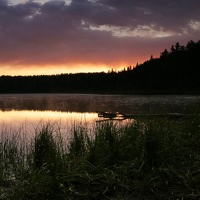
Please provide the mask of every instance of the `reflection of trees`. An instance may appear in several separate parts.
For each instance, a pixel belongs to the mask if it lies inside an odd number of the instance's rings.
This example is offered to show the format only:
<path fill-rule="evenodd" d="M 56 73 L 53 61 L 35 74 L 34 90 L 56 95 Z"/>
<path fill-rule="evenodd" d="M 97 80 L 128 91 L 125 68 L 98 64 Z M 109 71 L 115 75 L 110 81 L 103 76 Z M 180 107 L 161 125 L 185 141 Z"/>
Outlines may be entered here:
<path fill-rule="evenodd" d="M 76 112 L 90 112 L 103 111 L 116 112 L 116 111 L 125 113 L 130 110 L 130 105 L 131 103 L 126 101 L 126 97 L 119 96 L 93 95 L 57 95 L 51 96 L 50 94 L 48 95 L 13 95 L 9 97 L 1 96 L 0 101 L 0 109 L 3 110 L 42 110 L 40 111 L 47 110 L 59 111 Z"/>
<path fill-rule="evenodd" d="M 136 96 L 104 95 L 58 95 L 51 96 L 53 95 L 47 94 L 49 95 L 15 95 L 1 96 L 0 101 L 0 108 L 2 111 L 15 110 L 38 110 L 42 111 L 46 110 L 66 112 L 91 112 L 104 111 L 113 113 L 118 112 L 126 114 L 143 113 L 157 113 L 178 112 L 183 112 L 183 107 L 191 110 L 192 106 L 196 107 L 195 97 L 187 103 L 189 105 L 182 105 L 188 101 L 183 99 L 180 103 L 180 99 L 167 97 L 154 97 L 152 98 L 148 96 Z M 184 110 L 185 113 L 188 110 Z"/>
<path fill-rule="evenodd" d="M 27 98 L 27 95 L 15 95 L 15 97 L 9 97 L 9 95 L 6 97 L 1 96 L 0 103 L 0 109 L 3 110 L 13 110 L 11 109 L 20 110 L 52 110 L 59 111 L 80 112 L 94 112 L 99 109 L 95 106 L 101 107 L 100 105 L 96 105 L 95 100 L 96 99 L 92 98 L 88 95 L 84 96 L 85 95 L 74 95 L 76 96 L 70 95 L 66 95 L 62 96 L 56 95 L 52 97 L 51 95 L 38 95 L 40 96 L 34 95 L 29 95 L 29 98 Z"/>
<path fill-rule="evenodd" d="M 118 93 L 123 94 L 132 93 L 130 94 L 141 93 L 165 93 L 170 92 L 175 93 L 196 90 L 200 90 L 200 42 L 189 41 L 186 46 L 181 46 L 178 42 L 174 45 L 172 45 L 170 50 L 165 49 L 160 55 L 160 58 L 154 58 L 152 54 L 150 59 L 143 63 L 134 67 L 130 66 L 118 72 L 112 70 L 107 73 L 89 73 L 67 74 L 48 76 L 18 76 L 14 77 L 8 76 L 0 76 L 0 93 L 86 93 L 84 94 L 90 93 L 113 94 Z M 49 95 L 49 99 L 38 100 L 37 108 L 41 105 L 40 109 L 46 107 L 57 108 L 57 106 L 62 107 L 57 101 L 58 105 L 54 105 L 50 100 L 54 97 Z M 88 107 L 88 104 L 83 102 L 79 105 L 73 105 L 74 103 L 69 101 L 70 107 L 75 107 L 80 106 L 80 109 L 84 110 L 84 106 Z M 29 107 L 35 106 L 30 103 Z"/>

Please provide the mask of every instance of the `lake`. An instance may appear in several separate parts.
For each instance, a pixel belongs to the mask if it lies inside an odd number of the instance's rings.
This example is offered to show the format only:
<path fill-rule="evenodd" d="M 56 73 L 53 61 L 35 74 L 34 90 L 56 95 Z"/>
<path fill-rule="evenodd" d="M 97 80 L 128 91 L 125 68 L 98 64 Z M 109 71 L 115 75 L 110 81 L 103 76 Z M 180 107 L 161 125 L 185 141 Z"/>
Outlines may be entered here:
<path fill-rule="evenodd" d="M 0 94 L 0 131 L 6 127 L 15 128 L 15 129 L 23 126 L 31 131 L 40 124 L 50 121 L 60 124 L 62 128 L 70 127 L 73 123 L 86 124 L 93 124 L 98 118 L 97 111 L 110 112 L 118 112 L 126 114 L 137 114 L 182 113 L 180 114 L 193 113 L 198 108 L 200 104 L 198 96 L 186 96 L 164 95 L 150 95 L 146 96 L 140 95 L 109 95 L 87 94 Z"/>

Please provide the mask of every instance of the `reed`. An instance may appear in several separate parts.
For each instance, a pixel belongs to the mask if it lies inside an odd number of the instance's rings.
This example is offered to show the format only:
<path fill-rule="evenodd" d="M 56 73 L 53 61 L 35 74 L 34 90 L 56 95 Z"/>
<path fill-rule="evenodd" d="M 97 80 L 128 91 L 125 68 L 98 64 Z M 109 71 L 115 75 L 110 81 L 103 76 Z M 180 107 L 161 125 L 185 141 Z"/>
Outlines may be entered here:
<path fill-rule="evenodd" d="M 91 130 L 85 126 L 75 125 L 71 131 L 67 130 L 65 133 L 61 133 L 59 125 L 50 123 L 45 124 L 35 130 L 35 136 L 31 139 L 26 139 L 26 134 L 21 130 L 15 131 L 6 129 L 2 130 L 0 137 L 0 199 L 92 199 L 196 199 L 200 198 L 200 128 L 200 117 L 197 115 L 190 119 L 177 121 L 153 119 L 136 121 L 125 124 L 110 122 L 96 124 Z M 71 136 L 71 140 L 67 141 L 68 136 Z"/>

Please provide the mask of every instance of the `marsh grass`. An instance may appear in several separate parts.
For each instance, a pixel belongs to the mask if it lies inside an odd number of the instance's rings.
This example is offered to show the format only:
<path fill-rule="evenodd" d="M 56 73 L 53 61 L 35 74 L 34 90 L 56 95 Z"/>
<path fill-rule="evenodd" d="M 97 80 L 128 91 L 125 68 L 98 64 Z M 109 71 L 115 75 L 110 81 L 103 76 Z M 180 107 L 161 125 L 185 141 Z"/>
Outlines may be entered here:
<path fill-rule="evenodd" d="M 75 125 L 70 132 L 61 133 L 59 125 L 50 123 L 44 124 L 35 130 L 35 136 L 30 140 L 26 139 L 26 134 L 22 131 L 9 131 L 6 129 L 2 130 L 0 144 L 0 199 L 92 199 L 200 199 L 200 119 L 198 115 L 190 119 L 178 121 L 163 119 L 152 119 L 135 121 L 125 124 L 116 123 L 112 122 L 98 123 L 91 130 L 85 126 L 81 126 Z M 66 139 L 69 135 L 72 137 L 69 141 Z"/>

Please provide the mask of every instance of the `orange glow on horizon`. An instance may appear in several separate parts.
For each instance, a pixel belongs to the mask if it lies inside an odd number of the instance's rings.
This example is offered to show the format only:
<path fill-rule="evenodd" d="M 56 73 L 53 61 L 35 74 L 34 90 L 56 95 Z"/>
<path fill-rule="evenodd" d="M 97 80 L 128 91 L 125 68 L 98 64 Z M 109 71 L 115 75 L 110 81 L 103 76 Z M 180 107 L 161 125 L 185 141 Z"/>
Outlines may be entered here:
<path fill-rule="evenodd" d="M 4 75 L 15 76 L 23 76 L 42 75 L 54 75 L 58 74 L 77 73 L 83 73 L 102 72 L 107 72 L 112 70 L 113 69 L 115 71 L 119 71 L 131 65 L 126 64 L 120 63 L 120 66 L 114 66 L 114 67 L 106 65 L 94 65 L 90 64 L 80 65 L 72 65 L 67 67 L 63 65 L 56 66 L 58 65 L 53 66 L 49 65 L 39 66 L 30 66 L 26 67 L 14 66 L 10 67 L 6 66 L 5 67 L 1 66 L 1 69 L 0 76 Z M 137 65 L 135 64 L 136 65 L 132 65 L 133 66 Z"/>

